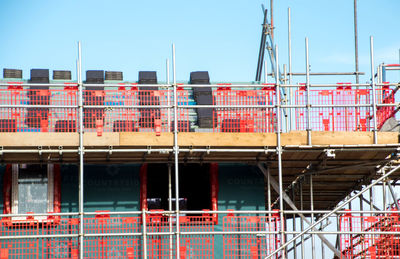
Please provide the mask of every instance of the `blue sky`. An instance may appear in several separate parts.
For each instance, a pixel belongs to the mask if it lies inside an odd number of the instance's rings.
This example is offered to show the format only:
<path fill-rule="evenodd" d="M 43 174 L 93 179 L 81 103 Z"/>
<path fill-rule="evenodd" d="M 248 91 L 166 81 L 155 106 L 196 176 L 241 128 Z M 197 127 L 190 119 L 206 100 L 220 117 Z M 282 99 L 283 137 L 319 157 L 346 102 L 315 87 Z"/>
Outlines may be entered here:
<path fill-rule="evenodd" d="M 137 71 L 142 70 L 158 70 L 159 80 L 165 80 L 165 59 L 171 57 L 171 43 L 175 42 L 177 53 L 177 80 L 188 80 L 190 71 L 201 70 L 208 70 L 213 81 L 250 81 L 254 79 L 259 45 L 262 17 L 261 4 L 270 5 L 266 1 L 220 0 L 185 1 L 181 0 L 161 1 L 156 0 L 150 1 L 119 0 L 111 1 L 74 0 L 64 1 L 39 0 L 35 1 L 23 0 L 18 1 L 2 0 L 0 4 L 0 22 L 2 30 L 0 45 L 0 67 L 20 68 L 24 70 L 24 77 L 29 77 L 29 68 L 71 69 L 75 78 L 75 64 L 78 40 L 82 40 L 83 50 L 83 69 L 122 70 L 126 80 L 137 80 Z M 353 12 L 353 1 L 347 0 L 328 1 L 296 0 L 281 0 L 274 3 L 275 13 L 276 41 L 280 50 L 280 64 L 287 63 L 287 7 L 292 7 L 293 72 L 301 72 L 305 71 L 304 50 L 304 38 L 309 36 L 311 69 L 315 72 L 330 71 L 354 71 Z M 373 35 L 375 39 L 376 62 L 398 63 L 400 42 L 398 11 L 400 10 L 400 1 L 396 0 L 379 1 L 373 0 L 364 0 L 358 3 L 359 25 L 360 69 L 368 74 L 360 80 L 363 82 L 369 79 L 369 36 Z M 342 79 L 333 78 L 333 82 L 340 81 L 350 81 L 354 78 Z M 394 73 L 393 80 L 399 80 L 399 73 Z"/>

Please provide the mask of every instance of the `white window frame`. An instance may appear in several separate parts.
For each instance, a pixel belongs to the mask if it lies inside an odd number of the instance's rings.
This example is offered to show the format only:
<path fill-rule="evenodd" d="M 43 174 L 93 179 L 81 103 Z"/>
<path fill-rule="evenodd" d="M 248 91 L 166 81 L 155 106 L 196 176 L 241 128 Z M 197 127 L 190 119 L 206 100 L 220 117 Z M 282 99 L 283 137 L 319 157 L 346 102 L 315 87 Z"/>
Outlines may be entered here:
<path fill-rule="evenodd" d="M 26 165 L 12 164 L 12 175 L 11 198 L 11 214 L 19 214 L 18 209 L 19 200 L 18 197 L 18 184 L 19 168 Z M 48 179 L 47 188 L 47 212 L 54 212 L 54 164 L 47 164 L 47 181 Z M 34 220 L 43 221 L 48 217 L 46 216 L 34 216 Z M 20 217 L 12 217 L 13 220 L 27 220 L 27 216 L 22 216 Z"/>

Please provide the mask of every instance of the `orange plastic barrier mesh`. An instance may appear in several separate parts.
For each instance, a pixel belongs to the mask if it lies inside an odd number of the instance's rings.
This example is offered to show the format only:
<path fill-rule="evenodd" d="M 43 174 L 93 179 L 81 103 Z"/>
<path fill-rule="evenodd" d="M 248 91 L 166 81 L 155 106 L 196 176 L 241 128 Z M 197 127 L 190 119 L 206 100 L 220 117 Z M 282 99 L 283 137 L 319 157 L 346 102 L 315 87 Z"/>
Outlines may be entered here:
<path fill-rule="evenodd" d="M 229 107 L 225 108 L 214 108 L 213 117 L 213 126 L 214 132 L 274 132 L 276 128 L 276 113 L 274 108 L 244 108 Z M 213 105 L 236 106 L 250 106 L 275 105 L 275 92 L 274 88 L 267 88 L 267 87 L 262 90 L 232 90 L 229 88 L 223 88 L 213 91 Z"/>
<path fill-rule="evenodd" d="M 84 112 L 83 117 L 84 131 L 89 132 L 97 132 L 99 136 L 104 132 L 154 132 L 159 133 L 172 131 L 175 117 L 172 109 L 165 107 L 173 105 L 174 98 L 172 90 L 139 90 L 136 85 L 124 84 L 116 90 L 84 90 L 83 94 Z M 0 121 L 0 132 L 77 132 L 79 128 L 79 112 L 77 107 L 79 94 L 76 83 L 65 84 L 65 88 L 53 89 L 28 89 L 23 87 L 18 83 L 12 83 L 6 88 L 0 89 Z M 251 106 L 276 105 L 275 89 L 271 87 L 265 87 L 260 90 L 232 90 L 228 86 L 213 91 L 213 105 L 232 106 L 224 108 L 213 108 L 212 116 L 213 132 L 276 132 L 276 109 L 271 107 L 259 108 L 250 107 L 244 108 L 238 108 L 234 106 Z M 310 90 L 310 97 L 309 104 L 314 105 L 328 105 L 322 108 L 310 107 L 310 128 L 315 131 L 370 131 L 373 126 L 373 115 L 371 107 L 350 107 L 354 105 L 367 105 L 372 104 L 372 91 L 368 89 L 352 89 L 351 85 L 341 84 L 334 90 Z M 395 104 L 395 91 L 387 86 L 376 90 L 376 98 L 377 104 Z M 394 106 L 377 107 L 376 115 L 377 129 L 381 128 L 387 119 L 395 115 L 397 110 Z M 307 108 L 295 108 L 294 119 L 295 130 L 306 130 L 308 114 Z M 189 109 L 179 108 L 177 112 L 178 128 L 180 132 L 190 132 Z M 294 105 L 307 105 L 307 95 L 304 87 L 295 92 Z M 177 94 L 177 101 L 179 105 L 189 105 L 189 91 L 178 87 Z M 329 107 L 329 105 L 346 105 L 346 107 Z M 24 107 L 3 107 L 19 105 Z M 145 108 L 140 106 L 155 106 Z"/>
<path fill-rule="evenodd" d="M 43 237 L 20 239 L 0 239 L 0 258 L 46 258 L 50 259 L 63 258 L 79 259 L 79 241 L 77 236 L 79 232 L 79 219 L 54 217 L 52 219 L 41 222 L 34 219 L 24 220 L 6 219 L 1 221 L 0 236 L 47 235 L 76 235 L 72 237 L 55 237 L 47 238 Z M 105 212 L 104 214 L 99 214 L 91 218 L 85 218 L 83 224 L 85 234 L 99 234 L 104 236 L 85 236 L 83 245 L 84 253 L 84 258 L 126 258 L 130 259 L 143 258 L 143 246 L 142 223 L 140 216 L 128 217 L 111 216 Z M 214 258 L 214 236 L 205 234 L 186 235 L 181 234 L 179 250 L 181 259 L 190 258 Z M 146 237 L 148 258 L 168 258 L 176 255 L 176 235 L 149 235 Z M 209 216 L 180 216 L 180 232 L 208 232 L 214 230 L 214 223 L 211 215 Z M 146 223 L 148 233 L 172 232 L 176 231 L 176 221 L 174 216 L 170 218 L 158 214 L 147 216 Z"/>
<path fill-rule="evenodd" d="M 143 108 L 139 106 L 172 106 L 174 99 L 172 90 L 139 90 L 134 86 L 132 87 L 120 87 L 115 90 L 83 90 L 83 106 L 93 106 L 84 108 L 83 120 L 84 130 L 88 132 L 97 132 L 99 136 L 103 132 L 132 132 L 136 131 L 143 132 L 168 132 L 173 130 L 174 116 L 173 110 L 166 107 L 149 107 Z M 0 132 L 77 132 L 79 128 L 79 115 L 78 104 L 79 94 L 76 84 L 68 84 L 62 89 L 25 89 L 19 85 L 11 85 L 6 89 L 0 89 L 0 105 L 11 106 L 0 108 Z M 189 109 L 179 108 L 177 112 L 178 124 L 178 130 L 182 132 L 190 132 Z M 188 91 L 180 88 L 177 92 L 177 101 L 179 105 L 188 105 Z M 22 107 L 12 107 L 17 105 Z"/>
<path fill-rule="evenodd" d="M 370 131 L 373 127 L 373 116 L 372 107 L 350 107 L 357 104 L 362 105 L 368 105 L 372 104 L 372 90 L 366 89 L 353 89 L 349 86 L 345 87 L 341 86 L 334 90 L 309 90 L 310 99 L 309 102 L 312 105 L 327 105 L 327 107 L 310 107 L 310 129 L 317 131 Z M 376 89 L 376 96 L 377 104 L 387 104 L 394 103 L 394 94 L 392 89 L 386 88 Z M 296 130 L 307 130 L 307 122 L 308 112 L 306 108 L 296 108 L 295 113 L 295 122 Z M 394 115 L 394 107 L 377 107 L 377 129 L 381 128 L 385 121 L 389 118 Z M 296 105 L 307 105 L 307 93 L 303 87 L 295 92 L 295 101 Z M 347 107 L 329 107 L 330 105 L 343 105 Z"/>
<path fill-rule="evenodd" d="M 37 238 L 15 239 L 4 239 L 0 240 L 1 245 L 0 250 L 1 259 L 6 258 L 47 258 L 51 259 L 62 258 L 78 258 L 78 237 L 58 237 L 56 238 Z M 61 219 L 54 217 L 54 219 L 43 223 L 37 220 L 31 219 L 26 220 L 4 219 L 1 221 L 0 236 L 55 235 L 61 234 L 65 235 L 78 234 L 78 219 Z"/>
<path fill-rule="evenodd" d="M 182 234 L 180 238 L 180 243 L 179 247 L 181 259 L 192 258 L 214 258 L 214 236 L 212 235 L 201 234 L 197 235 L 184 235 Z M 161 235 L 157 236 L 148 236 L 148 258 L 168 258 L 172 255 L 175 259 L 176 251 L 176 240 L 175 236 L 170 236 Z M 214 230 L 214 224 L 211 216 L 180 216 L 180 232 L 208 232 Z M 147 232 L 173 232 L 176 230 L 175 217 L 169 218 L 159 214 L 155 214 L 148 217 Z"/>
<path fill-rule="evenodd" d="M 141 236 L 102 236 L 98 237 L 87 237 L 84 241 L 84 257 L 87 258 L 140 258 L 141 248 Z M 137 216 L 133 217 L 109 217 L 111 215 L 103 214 L 101 215 L 97 215 L 93 218 L 86 218 L 84 224 L 84 232 L 87 234 L 108 234 L 141 233 L 141 228 L 140 217 Z"/>
<path fill-rule="evenodd" d="M 250 258 L 248 259 L 264 258 L 272 252 L 276 250 L 281 244 L 281 242 L 279 234 L 262 234 L 257 233 L 253 234 L 245 234 L 223 235 L 223 248 L 224 258 L 234 259 L 239 258 Z M 278 216 L 232 216 L 234 215 L 224 217 L 223 222 L 223 231 L 246 231 L 259 232 L 263 231 L 272 232 L 280 231 L 280 221 Z M 278 253 L 274 258 L 280 258 L 282 254 Z"/>
<path fill-rule="evenodd" d="M 345 232 L 354 232 L 354 234 L 340 234 L 340 247 L 343 259 L 358 259 L 367 258 L 371 259 L 386 258 L 400 258 L 400 236 L 397 234 L 374 234 L 374 232 L 388 232 L 386 231 L 396 232 L 400 232 L 400 220 L 398 215 L 378 216 L 357 216 L 345 215 L 340 218 L 340 231 Z M 368 232 L 368 234 L 357 234 L 357 232 Z"/>
<path fill-rule="evenodd" d="M 173 117 L 174 119 L 173 109 L 152 107 L 140 108 L 140 106 L 164 106 L 173 105 L 173 91 L 169 90 L 138 90 L 135 86 L 129 89 L 121 88 L 118 90 L 84 90 L 85 105 L 100 106 L 107 106 L 107 108 L 90 107 L 86 107 L 84 113 L 84 123 L 85 131 L 102 132 L 168 132 L 173 130 Z M 188 105 L 188 91 L 181 89 L 177 91 L 177 101 L 179 105 Z M 189 110 L 181 108 L 177 111 L 178 121 L 189 122 Z M 189 132 L 189 124 L 180 123 L 178 130 L 182 132 Z M 126 106 L 126 108 L 118 108 L 118 106 Z"/>
<path fill-rule="evenodd" d="M 69 108 L 68 106 L 77 106 L 77 91 L 76 87 L 67 85 L 64 89 L 55 90 L 35 89 L 24 89 L 21 87 L 13 87 L 6 89 L 0 89 L 0 105 L 24 105 L 25 107 L 12 107 L 0 108 L 0 132 L 73 132 L 77 131 L 78 108 L 74 107 Z M 57 108 L 50 108 L 50 106 L 61 106 Z"/>
<path fill-rule="evenodd" d="M 383 89 L 378 89 L 377 92 L 377 103 L 382 104 L 394 104 L 395 102 L 395 92 L 394 90 L 389 88 L 389 86 L 385 86 L 381 88 Z M 392 106 L 388 106 L 384 107 L 378 107 L 376 116 L 377 118 L 377 128 L 380 129 L 386 121 L 386 120 L 395 115 L 396 111 L 396 107 Z"/>

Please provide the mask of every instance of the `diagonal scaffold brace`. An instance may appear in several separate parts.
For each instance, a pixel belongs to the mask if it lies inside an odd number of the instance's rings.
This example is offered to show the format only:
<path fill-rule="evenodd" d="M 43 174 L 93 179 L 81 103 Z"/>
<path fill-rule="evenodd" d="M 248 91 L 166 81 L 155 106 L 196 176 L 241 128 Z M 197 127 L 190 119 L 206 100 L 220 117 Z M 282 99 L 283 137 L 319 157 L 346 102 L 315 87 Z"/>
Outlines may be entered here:
<path fill-rule="evenodd" d="M 271 258 L 286 247 L 297 239 L 306 234 L 326 219 L 340 210 L 348 204 L 376 185 L 384 180 L 392 174 L 400 169 L 400 165 L 399 165 L 394 168 L 388 172 L 383 175 L 375 181 L 370 184 L 358 193 L 340 205 L 335 208 L 335 209 L 321 217 L 321 218 L 312 224 L 304 230 L 288 241 L 282 245 L 269 255 L 263 259 L 267 259 Z"/>
<path fill-rule="evenodd" d="M 279 189 L 278 182 L 272 177 L 267 169 L 260 163 L 258 163 L 258 166 L 261 171 L 270 181 L 270 183 L 273 189 L 279 194 Z M 339 256 L 341 255 L 340 251 L 336 249 L 334 245 L 329 242 L 322 234 L 317 234 L 321 241 L 325 243 L 329 249 L 333 251 L 335 255 Z M 283 198 L 288 205 L 294 210 L 297 211 L 298 209 L 293 202 L 289 196 L 284 192 L 283 193 Z M 299 216 L 309 225 L 311 225 L 311 223 L 302 213 L 298 213 Z M 312 229 L 316 230 L 315 228 Z"/>

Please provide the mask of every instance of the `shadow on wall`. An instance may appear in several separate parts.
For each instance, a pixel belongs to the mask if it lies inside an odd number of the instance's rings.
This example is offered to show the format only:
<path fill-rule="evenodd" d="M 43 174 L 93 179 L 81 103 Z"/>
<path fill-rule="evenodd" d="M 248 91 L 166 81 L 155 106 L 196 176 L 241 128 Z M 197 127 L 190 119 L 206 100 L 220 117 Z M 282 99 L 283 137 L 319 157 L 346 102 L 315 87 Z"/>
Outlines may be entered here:
<path fill-rule="evenodd" d="M 219 169 L 219 187 L 218 210 L 225 210 L 229 209 L 240 210 L 265 210 L 264 185 L 264 177 L 256 166 L 242 165 L 226 165 L 220 164 Z"/>
<path fill-rule="evenodd" d="M 89 165 L 84 167 L 84 203 L 85 211 L 96 211 L 103 210 L 116 211 L 139 210 L 139 173 L 140 165 Z M 63 165 L 61 169 L 61 202 L 62 212 L 74 212 L 78 211 L 78 166 L 72 165 Z"/>

